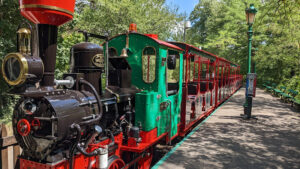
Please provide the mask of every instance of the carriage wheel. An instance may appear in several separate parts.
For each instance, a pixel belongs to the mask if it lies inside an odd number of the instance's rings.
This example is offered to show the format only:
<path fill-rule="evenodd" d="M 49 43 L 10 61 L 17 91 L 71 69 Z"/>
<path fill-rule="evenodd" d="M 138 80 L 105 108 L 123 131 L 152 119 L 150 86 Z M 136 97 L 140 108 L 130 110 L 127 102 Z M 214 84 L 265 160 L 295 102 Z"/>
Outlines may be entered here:
<path fill-rule="evenodd" d="M 118 157 L 116 156 L 112 156 L 109 160 L 108 162 L 109 166 L 108 164 L 108 169 L 120 169 L 124 167 L 125 165 L 124 161 Z"/>

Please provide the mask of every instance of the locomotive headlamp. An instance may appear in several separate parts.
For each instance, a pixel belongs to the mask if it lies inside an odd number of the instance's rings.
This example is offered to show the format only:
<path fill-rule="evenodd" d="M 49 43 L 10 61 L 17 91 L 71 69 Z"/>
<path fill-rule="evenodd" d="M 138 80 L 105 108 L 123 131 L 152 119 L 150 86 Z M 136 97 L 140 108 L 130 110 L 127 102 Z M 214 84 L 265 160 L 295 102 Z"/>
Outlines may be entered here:
<path fill-rule="evenodd" d="M 31 52 L 31 30 L 27 28 L 21 28 L 17 31 L 18 45 L 18 51 L 23 54 L 30 54 Z"/>
<path fill-rule="evenodd" d="M 246 14 L 246 18 L 247 22 L 248 25 L 252 25 L 254 23 L 256 12 L 257 14 L 257 10 L 254 6 L 254 4 L 250 4 L 250 7 L 245 10 Z"/>
<path fill-rule="evenodd" d="M 18 53 L 10 53 L 12 54 L 8 54 L 5 58 L 2 65 L 2 70 L 3 76 L 5 80 L 8 84 L 13 86 L 15 85 L 19 85 L 25 82 L 26 78 L 26 74 L 28 73 L 28 64 L 24 56 Z"/>
<path fill-rule="evenodd" d="M 8 84 L 12 86 L 16 86 L 24 84 L 26 82 L 32 82 L 34 83 L 38 81 L 42 78 L 44 70 L 42 61 L 40 58 L 21 54 L 22 53 L 9 53 L 4 59 L 2 65 L 2 72 L 4 79 Z"/>

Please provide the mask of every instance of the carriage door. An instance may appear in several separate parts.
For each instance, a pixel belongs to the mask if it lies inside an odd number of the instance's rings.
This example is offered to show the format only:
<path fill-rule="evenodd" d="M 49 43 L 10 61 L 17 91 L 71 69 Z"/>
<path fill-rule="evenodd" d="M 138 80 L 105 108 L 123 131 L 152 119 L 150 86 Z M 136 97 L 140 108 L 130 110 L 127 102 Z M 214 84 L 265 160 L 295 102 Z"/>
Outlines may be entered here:
<path fill-rule="evenodd" d="M 198 77 L 199 73 L 199 57 L 194 55 L 190 55 L 189 58 L 189 62 L 188 60 L 189 65 L 188 67 L 189 77 L 187 85 L 188 85 L 188 95 L 186 99 L 186 123 L 190 123 L 191 121 L 195 120 L 196 116 L 196 112 L 197 112 L 201 109 L 199 108 L 201 103 L 201 102 L 198 96 L 199 91 L 199 87 L 200 87 L 198 83 L 199 81 Z"/>
<path fill-rule="evenodd" d="M 168 107 L 166 110 L 167 115 L 169 115 L 169 123 L 167 132 L 171 134 L 169 134 L 169 139 L 177 133 L 178 126 L 179 122 L 180 108 L 180 104 L 179 96 L 181 96 L 181 92 L 182 78 L 180 78 L 180 56 L 178 52 L 170 50 L 168 50 L 167 60 L 171 59 L 172 58 L 176 58 L 176 66 L 172 68 L 169 67 L 169 61 L 167 61 L 166 74 L 166 89 L 167 87 L 165 103 L 168 103 Z"/>

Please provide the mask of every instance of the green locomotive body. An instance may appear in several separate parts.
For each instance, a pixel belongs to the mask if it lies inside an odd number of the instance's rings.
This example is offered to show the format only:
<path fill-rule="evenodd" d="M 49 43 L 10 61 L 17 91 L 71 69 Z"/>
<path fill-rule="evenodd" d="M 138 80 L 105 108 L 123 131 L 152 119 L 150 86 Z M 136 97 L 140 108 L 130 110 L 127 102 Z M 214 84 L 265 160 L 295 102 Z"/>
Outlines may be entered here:
<path fill-rule="evenodd" d="M 182 95 L 183 55 L 183 51 L 176 46 L 146 35 L 131 32 L 133 33 L 123 34 L 113 37 L 109 42 L 109 58 L 120 57 L 122 51 L 127 50 L 127 55 L 126 59 L 130 66 L 132 72 L 131 81 L 134 86 L 142 91 L 136 94 L 135 109 L 135 125 L 141 127 L 143 131 L 147 132 L 156 129 L 157 138 L 158 137 L 167 132 L 170 138 L 174 136 L 178 133 L 178 127 L 180 120 L 180 108 Z M 176 66 L 173 70 L 168 68 L 167 62 L 169 55 L 176 56 Z"/>

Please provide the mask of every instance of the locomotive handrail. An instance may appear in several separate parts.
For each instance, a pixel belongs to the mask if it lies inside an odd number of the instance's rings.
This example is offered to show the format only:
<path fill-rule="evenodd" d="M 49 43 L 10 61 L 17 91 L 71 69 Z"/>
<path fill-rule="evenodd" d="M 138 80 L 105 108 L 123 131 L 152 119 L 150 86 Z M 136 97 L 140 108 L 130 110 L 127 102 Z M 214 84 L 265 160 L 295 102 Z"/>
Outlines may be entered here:
<path fill-rule="evenodd" d="M 91 33 L 88 32 L 83 30 L 78 30 L 78 32 L 83 34 L 85 38 L 85 41 L 88 42 L 88 37 L 92 37 L 105 40 L 107 41 L 108 40 L 108 36 L 104 36 Z"/>
<path fill-rule="evenodd" d="M 171 91 L 167 91 L 168 96 L 169 95 L 172 95 L 177 93 L 177 90 L 169 90 Z"/>
<path fill-rule="evenodd" d="M 92 84 L 91 84 L 87 81 L 83 79 L 80 79 L 79 82 L 81 86 L 83 84 L 89 87 L 93 92 L 93 93 L 95 96 L 98 103 L 99 117 L 99 121 L 102 117 L 103 113 L 102 104 L 100 98 L 100 97 L 97 92 L 95 88 L 94 88 Z M 83 123 L 85 123 L 89 122 L 87 121 L 85 122 Z M 90 119 L 89 121 L 91 121 Z M 93 120 L 94 122 L 94 119 Z"/>

